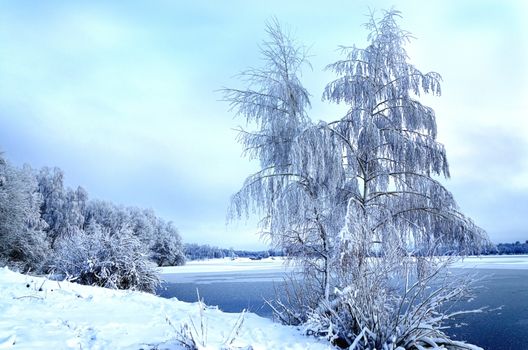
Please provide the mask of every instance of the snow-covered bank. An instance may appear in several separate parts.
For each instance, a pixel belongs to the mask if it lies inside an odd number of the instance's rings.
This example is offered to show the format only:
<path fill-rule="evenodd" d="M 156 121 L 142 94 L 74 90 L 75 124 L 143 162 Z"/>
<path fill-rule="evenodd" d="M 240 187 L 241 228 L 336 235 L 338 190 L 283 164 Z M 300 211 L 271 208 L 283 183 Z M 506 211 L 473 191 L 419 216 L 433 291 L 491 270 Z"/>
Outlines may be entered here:
<path fill-rule="evenodd" d="M 269 258 L 258 260 L 252 260 L 248 258 L 238 258 L 234 260 L 227 258 L 221 259 L 213 259 L 197 261 L 189 261 L 184 266 L 163 267 L 159 268 L 158 271 L 163 281 L 170 283 L 206 283 L 234 281 L 242 282 L 275 281 L 282 281 L 286 274 L 294 271 L 294 267 L 290 264 L 286 264 L 284 258 Z"/>
<path fill-rule="evenodd" d="M 158 349 L 182 349 L 175 340 L 177 332 L 166 322 L 167 317 L 176 328 L 193 317 L 195 324 L 199 324 L 199 307 L 197 303 L 192 304 L 181 302 L 175 299 L 164 299 L 145 293 L 113 290 L 79 285 L 65 282 L 57 282 L 16 273 L 4 268 L 0 268 L 0 348 L 21 349 L 151 349 L 158 345 Z M 247 313 L 234 346 L 239 347 L 251 346 L 255 349 L 331 349 L 328 344 L 303 335 L 295 328 L 280 325 L 254 314 Z M 224 341 L 229 335 L 240 314 L 223 313 L 215 308 L 207 308 L 204 313 L 207 324 L 207 349 L 220 349 Z"/>
<path fill-rule="evenodd" d="M 269 258 L 258 260 L 252 260 L 248 258 L 237 258 L 233 260 L 229 258 L 191 261 L 182 266 L 172 266 L 159 268 L 162 274 L 181 273 L 196 273 L 231 272 L 235 272 L 250 271 L 255 272 L 259 271 L 266 272 L 271 272 L 276 271 L 280 272 L 287 271 L 289 268 L 284 263 L 286 259 L 279 257 L 275 258 Z"/>
<path fill-rule="evenodd" d="M 455 263 L 450 267 L 457 268 L 466 268 L 489 269 L 528 269 L 528 255 L 491 255 L 489 256 L 472 256 L 464 258 L 463 260 Z"/>

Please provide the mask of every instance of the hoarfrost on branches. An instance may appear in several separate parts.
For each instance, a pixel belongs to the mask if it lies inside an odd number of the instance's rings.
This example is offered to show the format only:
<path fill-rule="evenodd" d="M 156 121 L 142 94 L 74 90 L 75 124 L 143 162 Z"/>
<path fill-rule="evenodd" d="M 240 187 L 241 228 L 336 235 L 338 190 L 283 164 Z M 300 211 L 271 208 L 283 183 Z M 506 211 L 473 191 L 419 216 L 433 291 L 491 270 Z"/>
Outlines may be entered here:
<path fill-rule="evenodd" d="M 313 123 L 308 116 L 309 96 L 299 81 L 300 68 L 306 57 L 304 50 L 282 32 L 277 22 L 267 26 L 270 41 L 263 45 L 264 68 L 246 71 L 241 75 L 249 84 L 246 90 L 226 89 L 226 98 L 236 113 L 257 127 L 253 132 L 240 129 L 239 138 L 249 156 L 260 160 L 261 170 L 247 178 L 241 190 L 233 196 L 231 215 L 236 217 L 253 212 L 259 213 L 264 234 L 301 266 L 304 274 L 301 286 L 291 282 L 293 299 L 289 306 L 277 301 L 279 318 L 288 322 L 303 323 L 308 333 L 325 337 L 335 343 L 355 349 L 416 349 L 442 347 L 464 349 L 472 346 L 451 340 L 440 330 L 443 321 L 457 313 L 446 314 L 438 311 L 444 303 L 462 299 L 468 292 L 468 281 L 454 281 L 447 277 L 445 268 L 451 260 L 437 258 L 441 254 L 463 255 L 477 251 L 487 240 L 485 233 L 460 211 L 450 192 L 438 180 L 439 176 L 450 177 L 444 146 L 436 141 L 437 131 L 434 111 L 419 101 L 420 94 L 440 95 L 441 76 L 436 72 L 424 73 L 409 63 L 405 47 L 412 36 L 398 27 L 399 12 L 391 9 L 379 20 L 372 15 L 366 26 L 370 43 L 365 49 L 343 47 L 344 59 L 327 67 L 339 76 L 325 87 L 323 99 L 349 106 L 346 115 L 330 123 Z"/>
<path fill-rule="evenodd" d="M 247 178 L 242 189 L 232 197 L 231 217 L 237 217 L 255 211 L 262 214 L 261 226 L 264 234 L 277 246 L 286 250 L 295 261 L 301 261 L 306 282 L 312 284 L 313 302 L 321 297 L 327 299 L 330 295 L 330 278 L 334 240 L 344 221 L 344 215 L 346 211 L 347 195 L 344 185 L 345 176 L 337 143 L 331 132 L 323 125 L 313 124 L 308 117 L 307 110 L 310 106 L 309 94 L 300 82 L 301 67 L 306 63 L 306 51 L 281 31 L 280 25 L 275 21 L 266 27 L 270 40 L 264 43 L 261 49 L 265 64 L 262 69 L 251 69 L 242 73 L 242 79 L 250 84 L 246 90 L 226 89 L 225 96 L 235 111 L 257 126 L 255 131 L 240 129 L 238 139 L 244 145 L 246 154 L 261 161 L 261 170 Z"/>
<path fill-rule="evenodd" d="M 40 269 L 45 261 L 48 250 L 45 233 L 41 230 L 46 226 L 40 216 L 39 209 L 42 199 L 37 190 L 37 184 L 29 167 L 25 166 L 19 169 L 6 162 L 0 153 L 0 263 L 5 262 L 24 271 Z"/>
<path fill-rule="evenodd" d="M 154 293 L 160 282 L 153 263 L 147 259 L 147 252 L 138 238 L 129 231 L 124 231 L 112 235 L 108 229 L 92 221 L 82 233 L 57 240 L 58 252 L 55 262 L 54 270 L 65 275 L 68 280 L 74 281 L 82 284 L 93 285 L 117 289 L 132 289 Z"/>
<path fill-rule="evenodd" d="M 152 210 L 117 206 L 109 202 L 94 200 L 89 201 L 87 192 L 80 186 L 75 190 L 65 187 L 63 182 L 64 174 L 60 168 L 44 168 L 38 173 L 27 166 L 19 169 L 6 162 L 0 153 L 0 262 L 27 272 L 63 274 L 80 283 L 91 284 L 113 288 L 135 289 L 154 292 L 158 282 L 153 263 L 160 265 L 180 265 L 184 263 L 183 247 L 179 233 L 173 224 L 157 217 Z"/>

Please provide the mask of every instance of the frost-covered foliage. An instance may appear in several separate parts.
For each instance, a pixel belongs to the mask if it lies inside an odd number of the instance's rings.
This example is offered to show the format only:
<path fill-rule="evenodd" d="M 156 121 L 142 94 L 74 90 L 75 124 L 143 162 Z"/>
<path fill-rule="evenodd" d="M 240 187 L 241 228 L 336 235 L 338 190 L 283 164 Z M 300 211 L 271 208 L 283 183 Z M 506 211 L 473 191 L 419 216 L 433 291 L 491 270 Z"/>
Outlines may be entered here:
<path fill-rule="evenodd" d="M 151 264 L 166 265 L 179 265 L 184 263 L 184 254 L 180 236 L 173 224 L 157 217 L 153 211 L 136 208 L 117 206 L 109 202 L 88 199 L 88 194 L 81 186 L 74 190 L 64 186 L 64 173 L 58 168 L 44 168 L 37 174 L 28 167 L 19 169 L 10 165 L 0 157 L 0 263 L 37 273 L 46 273 L 52 270 L 61 271 L 71 276 L 78 282 L 116 288 L 128 288 L 153 291 L 157 282 Z"/>
<path fill-rule="evenodd" d="M 420 343 L 425 348 L 450 341 L 438 330 L 441 322 L 449 315 L 436 315 L 441 304 L 466 291 L 465 283 L 458 284 L 454 293 L 445 282 L 437 291 L 426 289 L 432 282 L 429 276 L 441 272 L 443 266 L 437 265 L 435 256 L 448 250 L 452 254 L 465 254 L 477 251 L 486 243 L 485 233 L 461 213 L 452 196 L 434 176 L 450 177 L 444 146 L 436 141 L 436 121 L 433 109 L 419 103 L 419 95 L 427 93 L 440 94 L 440 75 L 434 72 L 423 73 L 407 62 L 408 58 L 404 46 L 411 36 L 397 26 L 396 20 L 399 16 L 398 11 L 389 11 L 379 20 L 372 18 L 366 26 L 370 31 L 369 38 L 370 43 L 365 49 L 345 48 L 346 58 L 329 66 L 339 77 L 325 88 L 324 99 L 348 105 L 349 109 L 345 117 L 329 125 L 342 145 L 345 171 L 353 180 L 345 225 L 340 235 L 338 250 L 340 255 L 336 286 L 347 291 L 344 295 L 337 293 L 332 303 L 314 310 L 317 316 L 326 315 L 336 335 L 358 349 L 389 348 L 392 343 L 407 349 L 420 348 L 409 340 L 437 339 L 430 344 Z M 395 281 L 407 280 L 410 276 L 417 281 L 419 296 L 409 295 L 405 289 L 394 288 Z M 398 305 L 416 300 L 432 300 L 432 304 L 417 310 L 402 310 Z M 398 321 L 402 318 L 421 325 L 416 329 Z M 394 337 L 406 339 L 395 343 Z M 433 331 L 423 332 L 422 326 Z M 354 293 L 354 298 L 345 296 Z"/>
<path fill-rule="evenodd" d="M 118 206 L 108 201 L 96 200 L 88 200 L 88 194 L 82 187 L 78 187 L 75 191 L 69 188 L 65 188 L 63 184 L 63 172 L 56 167 L 52 173 L 48 168 L 44 168 L 38 175 L 39 183 L 39 189 L 44 199 L 41 209 L 43 218 L 48 224 L 48 237 L 55 252 L 54 257 L 60 256 L 62 247 L 55 247 L 55 242 L 59 239 L 78 236 L 85 237 L 84 233 L 90 223 L 99 225 L 111 235 L 120 235 L 124 232 L 129 232 L 147 248 L 146 258 L 152 260 L 158 264 L 180 265 L 184 263 L 184 254 L 180 235 L 172 223 L 168 223 L 156 216 L 153 211 L 139 208 Z"/>
<path fill-rule="evenodd" d="M 452 261 L 447 258 L 423 271 L 420 276 L 415 273 L 416 262 L 411 257 L 402 264 L 407 266 L 407 275 L 401 276 L 398 272 L 401 266 L 389 267 L 380 257 L 370 258 L 369 265 L 373 266 L 363 275 L 356 278 L 340 289 L 336 288 L 332 300 L 328 303 L 324 302 L 311 312 L 304 326 L 307 334 L 325 338 L 338 345 L 355 349 L 415 350 L 430 349 L 481 349 L 473 345 L 451 340 L 444 332 L 445 322 L 461 314 L 482 312 L 482 309 L 462 311 L 458 309 L 471 295 L 471 285 L 466 276 L 453 276 L 446 268 Z"/>
<path fill-rule="evenodd" d="M 92 200 L 87 205 L 85 213 L 86 222 L 90 223 L 94 222 L 106 228 L 111 234 L 115 234 L 128 228 L 132 224 L 130 216 L 126 208 L 114 204 L 108 201 L 98 200 Z M 145 230 L 150 237 L 151 232 L 149 230 Z"/>
<path fill-rule="evenodd" d="M 83 215 L 88 199 L 88 194 L 82 187 L 78 187 L 75 191 L 71 189 L 66 189 L 63 184 L 64 174 L 62 170 L 58 168 L 51 170 L 45 166 L 37 175 L 38 185 L 39 191 L 43 197 L 43 201 L 40 207 L 42 218 L 47 224 L 46 232 L 53 248 L 57 238 L 62 237 L 76 235 L 82 230 L 85 220 Z"/>
<path fill-rule="evenodd" d="M 460 212 L 452 196 L 433 176 L 450 176 L 444 146 L 436 141 L 437 130 L 434 111 L 420 103 L 417 98 L 424 93 L 440 94 L 440 75 L 433 72 L 424 74 L 408 62 L 404 44 L 409 41 L 410 35 L 399 28 L 396 22 L 399 12 L 391 11 L 378 21 L 373 18 L 368 24 L 370 45 L 365 49 L 352 48 L 344 49 L 346 59 L 328 66 L 341 77 L 326 86 L 324 98 L 350 107 L 345 117 L 333 123 L 332 128 L 338 136 L 345 151 L 347 173 L 356 178 L 353 199 L 350 203 L 347 225 L 342 242 L 346 245 L 349 240 L 358 241 L 358 237 L 346 238 L 347 233 L 354 234 L 363 231 L 369 238 L 360 240 L 368 245 L 361 248 L 365 256 L 375 241 L 382 250 L 396 247 L 405 251 L 412 249 L 414 253 L 435 252 L 439 247 L 447 246 L 458 252 L 469 252 L 482 241 L 483 232 Z"/>
<path fill-rule="evenodd" d="M 83 229 L 73 235 L 64 235 L 57 240 L 58 243 L 54 250 L 53 268 L 67 275 L 75 281 L 84 284 L 93 284 L 106 287 L 124 289 L 135 289 L 145 291 L 154 292 L 158 282 L 154 268 L 155 264 L 160 265 L 180 265 L 184 263 L 183 249 L 180 236 L 176 228 L 171 224 L 157 217 L 152 210 L 143 210 L 136 208 L 121 207 L 105 201 L 94 200 L 86 203 L 82 215 L 84 219 Z"/>
<path fill-rule="evenodd" d="M 240 130 L 240 140 L 250 157 L 261 160 L 261 170 L 247 178 L 242 189 L 232 199 L 232 213 L 235 217 L 253 211 L 261 214 L 263 230 L 275 244 L 285 249 L 290 257 L 302 267 L 304 277 L 302 285 L 290 284 L 291 306 L 280 304 L 286 312 L 278 317 L 289 322 L 305 324 L 308 332 L 325 337 L 337 344 L 355 349 L 425 349 L 443 346 L 454 349 L 467 346 L 449 340 L 440 330 L 443 321 L 453 315 L 439 311 L 442 305 L 463 296 L 467 290 L 467 283 L 452 284 L 449 279 L 442 279 L 445 265 L 436 257 L 440 254 L 464 255 L 478 250 L 487 240 L 485 233 L 460 211 L 450 192 L 438 180 L 439 176 L 450 177 L 444 146 L 436 141 L 437 132 L 434 111 L 419 101 L 420 94 L 440 94 L 440 75 L 434 72 L 423 73 L 410 64 L 404 47 L 411 35 L 400 29 L 396 21 L 400 14 L 396 11 L 387 11 L 379 21 L 373 15 L 367 24 L 369 45 L 364 49 L 344 48 L 345 59 L 327 66 L 339 76 L 324 89 L 323 99 L 349 106 L 346 115 L 330 123 L 312 123 L 307 115 L 308 95 L 298 79 L 299 68 L 305 57 L 303 51 L 282 33 L 278 24 L 267 28 L 272 40 L 264 45 L 265 68 L 246 72 L 242 75 L 250 84 L 247 90 L 226 90 L 227 99 L 238 114 L 257 127 L 255 131 Z"/>
<path fill-rule="evenodd" d="M 150 247 L 151 255 L 151 259 L 159 265 L 157 266 L 174 266 L 183 265 L 185 262 L 185 257 L 182 250 L 182 244 L 180 236 L 177 229 L 176 229 L 171 221 L 161 226 L 159 232 L 154 237 Z"/>
<path fill-rule="evenodd" d="M 181 238 L 178 231 L 172 222 L 166 222 L 155 215 L 154 211 L 132 207 L 121 207 L 105 201 L 92 201 L 87 204 L 85 215 L 86 220 L 92 221 L 108 229 L 112 234 L 124 231 L 129 231 L 142 242 L 143 245 L 148 248 L 149 258 L 155 262 L 160 266 L 165 265 L 170 265 L 174 266 L 184 264 L 185 260 Z"/>
<path fill-rule="evenodd" d="M 289 257 L 302 262 L 305 278 L 314 288 L 314 302 L 320 298 L 328 299 L 330 292 L 330 274 L 334 242 L 334 238 L 344 223 L 344 215 L 346 211 L 347 195 L 344 184 L 345 175 L 340 164 L 341 155 L 332 133 L 328 129 L 312 123 L 308 118 L 307 110 L 310 106 L 309 95 L 300 82 L 299 78 L 306 56 L 305 50 L 282 32 L 278 22 L 267 25 L 267 30 L 270 40 L 261 46 L 265 65 L 259 69 L 251 69 L 242 73 L 242 77 L 250 86 L 245 90 L 225 89 L 226 98 L 235 112 L 257 126 L 257 131 L 240 130 L 239 141 L 244 145 L 247 156 L 261 160 L 261 170 L 247 178 L 242 189 L 232 197 L 231 217 L 239 217 L 252 211 L 258 212 L 262 217 L 263 234 L 270 238 L 273 244 L 287 251 Z"/>
<path fill-rule="evenodd" d="M 80 234 L 59 238 L 57 242 L 57 249 L 53 269 L 57 272 L 65 275 L 67 279 L 81 284 L 94 285 L 117 289 L 130 289 L 144 291 L 153 293 L 159 284 L 159 280 L 153 263 L 149 261 L 147 252 L 138 238 L 128 231 L 115 232 L 111 234 L 110 230 L 92 221 Z"/>
<path fill-rule="evenodd" d="M 24 271 L 39 271 L 42 266 L 48 251 L 48 247 L 45 234 L 42 230 L 46 224 L 40 219 L 39 207 L 42 199 L 37 190 L 37 185 L 30 168 L 26 166 L 19 169 L 7 163 L 0 155 L 0 262 L 8 264 Z"/>

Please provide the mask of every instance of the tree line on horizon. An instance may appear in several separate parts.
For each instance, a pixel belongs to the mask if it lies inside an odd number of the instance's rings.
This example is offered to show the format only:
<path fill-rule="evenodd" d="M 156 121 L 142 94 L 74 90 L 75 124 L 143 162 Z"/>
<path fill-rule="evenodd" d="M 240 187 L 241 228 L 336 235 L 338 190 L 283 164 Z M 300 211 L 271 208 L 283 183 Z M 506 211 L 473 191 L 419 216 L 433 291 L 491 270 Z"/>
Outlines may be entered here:
<path fill-rule="evenodd" d="M 283 251 L 278 249 L 256 250 L 246 250 L 230 248 L 221 248 L 216 246 L 212 246 L 208 244 L 186 243 L 184 245 L 184 253 L 187 261 L 212 259 L 235 258 L 247 258 L 260 259 L 272 257 L 280 257 L 286 255 Z"/>
<path fill-rule="evenodd" d="M 7 162 L 0 152 L 0 265 L 6 265 L 23 272 L 44 273 L 58 275 L 78 283 L 123 289 L 133 289 L 154 292 L 159 282 L 154 266 L 173 265 L 182 265 L 185 260 L 180 234 L 172 222 L 168 222 L 157 216 L 153 210 L 121 206 L 108 201 L 89 199 L 88 192 L 80 186 L 75 189 L 64 186 L 64 172 L 59 168 L 44 168 L 36 170 L 27 165 L 16 167 Z"/>
<path fill-rule="evenodd" d="M 270 248 L 266 250 L 245 250 L 230 248 L 224 248 L 208 244 L 188 243 L 184 243 L 184 253 L 186 261 L 231 258 L 247 258 L 260 259 L 272 257 L 286 257 L 292 253 L 286 250 Z M 485 245 L 478 251 L 474 251 L 474 255 L 505 255 L 528 254 L 528 240 L 523 243 L 519 241 L 508 243 L 502 243 Z M 440 255 L 449 255 L 452 250 L 446 249 Z M 380 255 L 373 252 L 370 256 L 375 256 Z"/>
<path fill-rule="evenodd" d="M 490 245 L 485 247 L 481 250 L 480 254 L 485 255 L 509 255 L 524 254 L 528 254 L 528 239 L 523 244 L 519 241 L 508 243 L 499 243 L 495 245 Z"/>

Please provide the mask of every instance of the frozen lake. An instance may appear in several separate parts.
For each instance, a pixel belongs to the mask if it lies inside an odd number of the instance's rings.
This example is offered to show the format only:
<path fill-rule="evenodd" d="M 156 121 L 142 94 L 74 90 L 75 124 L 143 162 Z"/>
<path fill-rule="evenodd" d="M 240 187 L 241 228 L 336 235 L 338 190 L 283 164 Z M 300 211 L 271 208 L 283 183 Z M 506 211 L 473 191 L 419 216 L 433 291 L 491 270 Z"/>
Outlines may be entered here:
<path fill-rule="evenodd" d="M 490 311 L 484 313 L 464 316 L 457 319 L 457 323 L 466 323 L 468 325 L 447 330 L 455 338 L 476 344 L 488 350 L 519 350 L 528 348 L 528 256 L 501 256 L 497 257 L 467 258 L 464 262 L 456 264 L 454 271 L 464 273 L 473 272 L 484 278 L 479 284 L 476 297 L 466 308 L 475 308 L 487 306 Z M 162 276 L 166 282 L 159 292 L 160 296 L 177 298 L 184 301 L 193 302 L 197 300 L 196 289 L 207 305 L 218 305 L 220 309 L 229 312 L 240 312 L 243 308 L 265 317 L 271 317 L 271 310 L 264 302 L 265 298 L 270 299 L 274 297 L 276 288 L 280 288 L 284 274 L 291 270 L 284 267 L 280 259 L 274 260 L 251 261 L 243 259 L 232 261 L 228 260 L 197 262 L 192 262 L 185 266 L 164 268 Z"/>
<path fill-rule="evenodd" d="M 163 268 L 162 277 L 166 282 L 158 294 L 163 297 L 175 297 L 182 301 L 191 302 L 197 302 L 197 288 L 200 295 L 208 305 L 218 305 L 221 310 L 228 312 L 239 312 L 245 309 L 265 317 L 272 317 L 272 310 L 264 302 L 265 298 L 269 299 L 275 297 L 275 288 L 281 286 L 284 275 L 292 270 L 284 265 L 282 259 L 253 261 L 248 259 L 238 259 L 234 261 L 226 259 L 222 260 L 195 261 L 184 266 Z"/>

